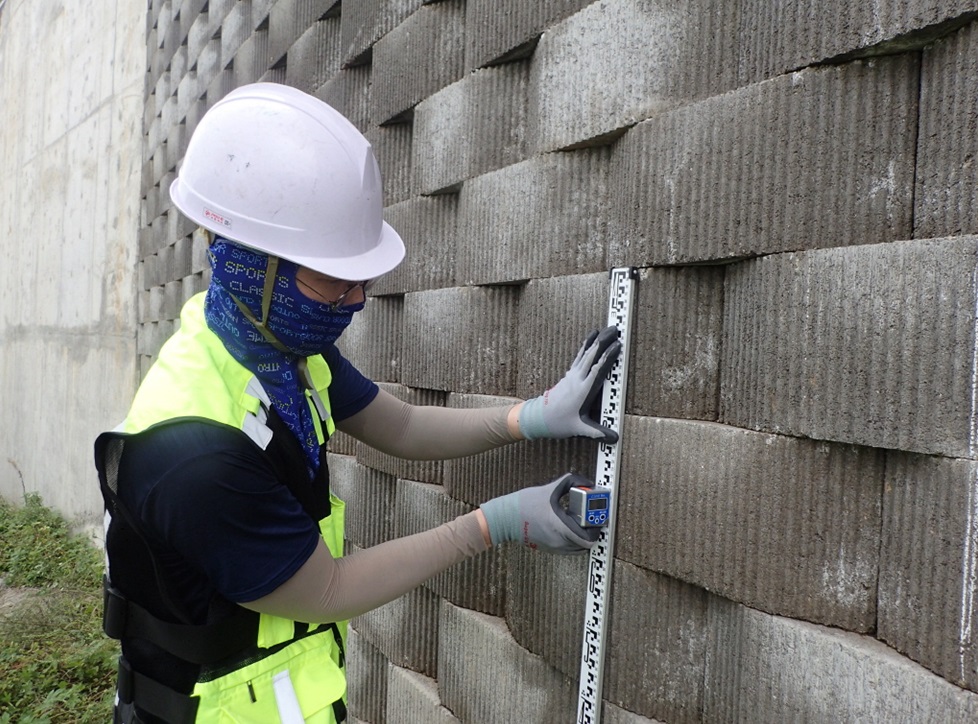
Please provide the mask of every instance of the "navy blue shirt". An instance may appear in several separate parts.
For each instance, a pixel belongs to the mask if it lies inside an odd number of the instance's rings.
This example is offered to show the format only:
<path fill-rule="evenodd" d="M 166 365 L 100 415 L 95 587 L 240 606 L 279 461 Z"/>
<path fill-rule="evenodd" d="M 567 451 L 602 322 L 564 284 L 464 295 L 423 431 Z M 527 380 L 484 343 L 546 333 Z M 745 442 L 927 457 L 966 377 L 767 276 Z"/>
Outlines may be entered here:
<path fill-rule="evenodd" d="M 128 509 L 147 526 L 147 532 L 159 545 L 159 560 L 177 595 L 198 618 L 203 616 L 215 591 L 233 602 L 249 602 L 267 595 L 291 577 L 311 555 L 320 537 L 317 526 L 286 487 L 279 483 L 264 454 L 239 431 L 202 421 L 186 420 L 150 430 L 127 442 L 119 473 L 120 493 Z M 338 422 L 361 411 L 378 395 L 377 385 L 364 376 L 333 347 L 324 355 L 332 374 L 329 395 L 333 420 Z"/>

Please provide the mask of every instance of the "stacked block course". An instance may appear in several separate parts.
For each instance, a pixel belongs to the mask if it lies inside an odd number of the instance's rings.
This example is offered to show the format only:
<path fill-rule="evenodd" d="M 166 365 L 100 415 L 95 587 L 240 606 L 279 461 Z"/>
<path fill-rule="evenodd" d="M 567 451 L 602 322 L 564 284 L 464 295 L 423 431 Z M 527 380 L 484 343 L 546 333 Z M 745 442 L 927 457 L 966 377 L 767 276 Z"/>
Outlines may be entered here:
<path fill-rule="evenodd" d="M 348 358 L 389 392 L 412 403 L 464 407 L 508 404 L 540 393 L 559 379 L 585 334 L 606 318 L 608 267 L 631 264 L 640 272 L 627 405 L 603 717 L 608 722 L 961 721 L 978 719 L 978 85 L 978 1 L 968 0 L 772 5 L 755 2 L 612 0 L 368 0 L 151 0 L 147 16 L 139 354 L 144 371 L 178 321 L 180 305 L 208 283 L 205 242 L 172 206 L 167 192 L 194 127 L 206 109 L 239 84 L 262 80 L 294 85 L 338 107 L 372 140 L 385 175 L 386 217 L 407 241 L 407 261 L 376 286 L 366 310 L 341 341 Z M 456 568 L 351 624 L 349 701 L 353 720 L 367 722 L 567 722 L 575 718 L 586 561 L 505 547 Z M 445 463 L 395 461 L 340 433 L 330 446 L 334 489 L 348 501 L 348 540 L 354 550 L 447 521 L 492 497 L 573 470 L 593 472 L 595 447 L 586 441 L 534 442 Z"/>

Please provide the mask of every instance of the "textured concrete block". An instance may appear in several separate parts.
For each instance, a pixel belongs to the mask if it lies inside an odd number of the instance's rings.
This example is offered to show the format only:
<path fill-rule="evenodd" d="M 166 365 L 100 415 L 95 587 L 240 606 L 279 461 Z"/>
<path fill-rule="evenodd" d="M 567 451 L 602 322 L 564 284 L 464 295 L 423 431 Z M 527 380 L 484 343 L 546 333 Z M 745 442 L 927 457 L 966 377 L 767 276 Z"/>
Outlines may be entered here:
<path fill-rule="evenodd" d="M 403 331 L 404 297 L 370 297 L 367 302 L 365 309 L 361 311 L 336 344 L 348 359 L 366 376 L 376 381 L 399 382 L 403 352 L 404 338 Z"/>
<path fill-rule="evenodd" d="M 616 560 L 611 586 L 612 598 L 607 646 L 612 655 L 607 657 L 604 698 L 630 711 L 670 722 L 698 722 L 703 720 L 704 672 L 708 637 L 707 618 L 707 594 L 701 589 Z"/>
<path fill-rule="evenodd" d="M 704 720 L 714 721 L 783 722 L 787 721 L 959 722 L 978 720 L 978 697 L 957 688 L 872 639 L 839 630 L 773 616 L 713 597 L 709 611 L 711 635 L 706 671 Z"/>
<path fill-rule="evenodd" d="M 591 441 L 583 439 L 541 440 L 515 443 L 478 455 L 444 461 L 443 485 L 450 496 L 476 506 L 491 498 L 508 493 L 529 485 L 545 483 L 570 470 L 592 478 L 595 469 L 597 446 Z M 511 406 L 520 400 L 513 398 L 451 393 L 446 406 L 458 408 Z"/>
<path fill-rule="evenodd" d="M 502 620 L 479 613 L 465 610 L 443 601 L 439 631 L 439 659 L 440 663 L 439 692 L 444 705 L 463 722 L 538 722 L 542 724 L 560 724 L 574 720 L 576 712 L 576 683 L 553 669 L 541 659 L 521 648 L 512 638 Z"/>
<path fill-rule="evenodd" d="M 465 46 L 465 71 L 521 57 L 528 57 L 543 31 L 555 23 L 589 4 L 592 0 L 541 0 L 529 3 L 519 0 L 466 0 L 466 26 L 479 31 L 466 33 Z"/>
<path fill-rule="evenodd" d="M 360 442 L 356 443 L 356 455 L 359 463 L 399 478 L 430 483 L 440 483 L 442 478 L 442 460 L 407 460 L 383 453 Z M 437 391 L 413 389 L 398 384 L 380 383 L 381 388 L 395 397 L 412 405 L 444 407 L 447 393 Z"/>
<path fill-rule="evenodd" d="M 739 32 L 743 42 L 739 62 L 742 82 L 752 82 L 808 66 L 823 60 L 897 53 L 916 50 L 973 18 L 978 7 L 973 0 L 918 0 L 877 4 L 857 3 L 835 0 L 811 6 L 770 4 L 761 0 L 742 3 Z"/>
<path fill-rule="evenodd" d="M 369 109 L 371 66 L 366 65 L 361 67 L 345 68 L 334 75 L 314 92 L 314 96 L 327 103 L 343 114 L 364 134 L 369 130 Z"/>
<path fill-rule="evenodd" d="M 401 293 L 453 286 L 455 282 L 456 255 L 458 248 L 467 246 L 458 244 L 459 235 L 457 231 L 458 194 L 444 194 L 432 197 L 417 197 L 385 208 L 385 219 L 401 236 L 406 248 L 405 259 L 399 267 L 378 281 L 375 293 Z"/>
<path fill-rule="evenodd" d="M 607 179 L 611 154 L 606 148 L 540 156 L 471 179 L 464 184 L 460 192 L 458 234 L 466 242 L 458 246 L 457 275 L 462 284 L 484 284 L 592 272 L 606 268 L 605 251 L 608 237 L 607 220 L 610 190 Z"/>
<path fill-rule="evenodd" d="M 623 560 L 687 581 L 762 610 L 860 631 L 869 631 L 875 625 L 879 535 L 884 456 L 882 451 L 757 433 L 712 423 L 626 416 L 618 514 L 617 556 Z"/>
<path fill-rule="evenodd" d="M 347 702 L 348 710 L 351 715 L 371 724 L 383 724 L 386 720 L 388 670 L 390 665 L 382 653 L 361 637 L 356 630 L 349 628 L 347 642 Z"/>
<path fill-rule="evenodd" d="M 413 196 L 413 175 L 411 167 L 412 125 L 407 122 L 380 127 L 369 128 L 364 134 L 372 146 L 382 172 L 385 204 L 389 206 L 407 200 Z"/>
<path fill-rule="evenodd" d="M 978 516 L 975 511 L 978 493 L 978 462 L 891 452 L 888 457 L 883 512 L 882 544 L 880 567 L 878 636 L 901 652 L 956 684 L 978 691 L 978 642 L 975 631 L 978 620 L 978 599 L 976 595 L 976 572 L 978 568 Z"/>
<path fill-rule="evenodd" d="M 370 61 L 370 52 L 375 43 L 411 15 L 423 4 L 423 0 L 360 0 L 341 7 L 343 53 L 342 59 L 345 66 L 357 65 Z"/>
<path fill-rule="evenodd" d="M 978 24 L 972 24 L 953 36 L 924 51 L 921 82 L 920 127 L 917 155 L 914 238 L 978 233 L 978 170 L 974 161 L 978 153 Z"/>
<path fill-rule="evenodd" d="M 426 582 L 425 587 L 454 604 L 493 615 L 503 614 L 505 570 L 500 550 L 494 548 L 483 554 L 463 561 Z M 471 511 L 473 507 L 449 497 L 440 486 L 399 479 L 396 496 L 395 535 L 401 537 L 429 530 L 454 519 Z"/>
<path fill-rule="evenodd" d="M 513 357 L 518 290 L 511 287 L 490 288 L 453 288 L 405 294 L 403 336 L 413 342 L 403 346 L 399 381 L 411 387 L 489 394 L 511 394 L 515 384 L 516 363 Z"/>
<path fill-rule="evenodd" d="M 294 43 L 331 8 L 336 0 L 275 0 L 269 11 L 268 20 L 269 44 L 269 61 L 272 66 L 288 54 L 288 64 L 291 64 L 293 59 L 290 50 Z M 337 45 L 336 50 L 338 58 L 339 47 Z"/>
<path fill-rule="evenodd" d="M 728 267 L 721 377 L 721 421 L 744 427 L 909 451 L 968 457 L 973 426 L 974 359 L 977 237 L 903 242 L 772 256 Z"/>
<path fill-rule="evenodd" d="M 423 6 L 379 41 L 375 46 L 372 57 L 372 79 L 370 120 L 375 125 L 386 123 L 414 107 L 418 102 L 462 77 L 463 71 L 465 3 L 458 0 Z"/>
<path fill-rule="evenodd" d="M 527 120 L 527 96 L 528 66 L 524 61 L 478 71 L 434 94 L 416 106 L 414 120 L 414 136 L 412 149 L 416 188 L 422 193 L 430 194 L 454 188 L 468 178 L 518 162 L 526 157 L 525 129 Z"/>
<path fill-rule="evenodd" d="M 460 724 L 459 720 L 441 704 L 435 680 L 405 668 L 393 666 L 389 669 L 387 707 L 386 716 L 388 721 L 400 724 Z"/>
<path fill-rule="evenodd" d="M 251 0 L 246 0 L 242 2 L 235 2 L 223 19 L 221 26 L 221 57 L 226 66 L 230 59 L 234 58 L 242 44 L 249 38 L 253 30 L 251 19 Z"/>
<path fill-rule="evenodd" d="M 660 0 L 611 0 L 590 5 L 545 32 L 533 56 L 530 84 L 530 148 L 535 152 L 571 147 L 612 137 L 638 121 L 691 101 L 736 87 L 738 38 L 729 31 L 735 26 L 740 12 L 735 4 L 701 0 L 679 6 Z"/>
<path fill-rule="evenodd" d="M 242 42 L 235 54 L 233 62 L 234 86 L 237 87 L 258 81 L 267 69 L 268 42 L 267 31 L 261 30 L 252 33 Z"/>
<path fill-rule="evenodd" d="M 331 17 L 313 23 L 302 33 L 288 49 L 288 57 L 286 69 L 286 80 L 288 85 L 296 87 L 308 93 L 315 91 L 340 70 L 340 21 L 338 17 Z"/>
<path fill-rule="evenodd" d="M 437 651 L 440 598 L 425 587 L 418 587 L 386 604 L 354 618 L 351 623 L 366 641 L 376 648 L 393 664 L 411 669 L 433 677 L 437 676 Z"/>
<path fill-rule="evenodd" d="M 589 557 L 585 554 L 577 555 L 555 555 L 533 550 L 521 545 L 506 545 L 505 550 L 507 568 L 506 589 L 506 622 L 515 641 L 524 648 L 541 657 L 549 664 L 572 680 L 577 681 L 580 668 Z"/>
<path fill-rule="evenodd" d="M 394 537 L 394 523 L 395 481 L 393 477 L 361 465 L 352 457 L 331 454 L 329 458 L 330 474 L 330 484 L 332 492 L 345 502 L 345 538 L 353 544 L 361 548 L 371 547 Z"/>
<path fill-rule="evenodd" d="M 601 721 L 605 724 L 662 724 L 659 720 L 651 719 L 618 707 L 606 701 L 602 702 L 602 717 Z"/>
<path fill-rule="evenodd" d="M 774 252 L 907 239 L 911 236 L 917 107 L 917 56 L 899 57 L 807 70 L 721 95 L 654 118 L 633 128 L 616 147 L 619 176 L 612 187 L 622 189 L 609 256 L 610 265 L 632 264 L 642 266 L 740 258 Z"/>
<path fill-rule="evenodd" d="M 719 404 L 718 395 L 723 316 L 724 267 L 705 267 L 659 268 L 641 270 L 636 293 L 628 397 L 625 410 L 633 414 L 691 419 L 712 420 L 717 419 Z"/>
<path fill-rule="evenodd" d="M 609 276 L 607 272 L 532 280 L 523 288 L 518 313 L 517 328 L 520 332 L 517 342 L 519 364 L 516 394 L 526 399 L 538 396 L 559 382 L 568 370 L 589 333 L 606 326 L 609 292 Z"/>

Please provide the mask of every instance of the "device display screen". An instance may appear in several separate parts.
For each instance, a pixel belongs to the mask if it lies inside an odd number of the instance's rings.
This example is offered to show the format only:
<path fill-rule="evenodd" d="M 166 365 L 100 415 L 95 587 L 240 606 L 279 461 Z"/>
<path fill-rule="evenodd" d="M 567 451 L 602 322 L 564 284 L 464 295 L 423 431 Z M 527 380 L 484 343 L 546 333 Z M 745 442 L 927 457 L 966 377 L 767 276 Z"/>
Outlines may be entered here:
<path fill-rule="evenodd" d="M 607 508 L 607 499 L 603 498 L 595 497 L 591 497 L 588 501 L 587 506 L 588 510 L 603 510 Z"/>

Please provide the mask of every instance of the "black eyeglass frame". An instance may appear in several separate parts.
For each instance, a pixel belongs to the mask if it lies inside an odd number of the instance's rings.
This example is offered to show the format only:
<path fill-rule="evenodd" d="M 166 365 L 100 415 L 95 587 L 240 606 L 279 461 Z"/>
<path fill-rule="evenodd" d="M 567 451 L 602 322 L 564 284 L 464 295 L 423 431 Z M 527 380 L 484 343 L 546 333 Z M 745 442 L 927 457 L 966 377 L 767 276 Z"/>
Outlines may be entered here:
<path fill-rule="evenodd" d="M 376 280 L 372 279 L 354 282 L 338 297 L 334 300 L 328 300 L 316 289 L 311 285 L 296 276 L 296 282 L 308 289 L 314 294 L 334 312 L 338 310 L 349 295 L 358 288 L 361 289 L 365 298 L 367 292 Z"/>

